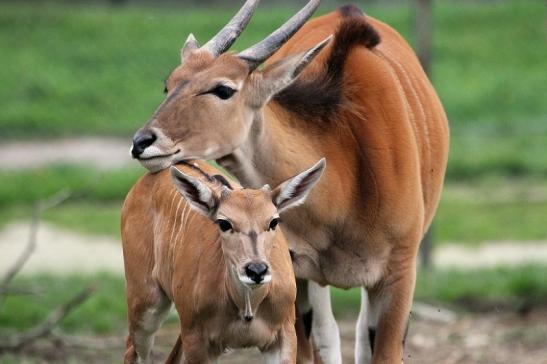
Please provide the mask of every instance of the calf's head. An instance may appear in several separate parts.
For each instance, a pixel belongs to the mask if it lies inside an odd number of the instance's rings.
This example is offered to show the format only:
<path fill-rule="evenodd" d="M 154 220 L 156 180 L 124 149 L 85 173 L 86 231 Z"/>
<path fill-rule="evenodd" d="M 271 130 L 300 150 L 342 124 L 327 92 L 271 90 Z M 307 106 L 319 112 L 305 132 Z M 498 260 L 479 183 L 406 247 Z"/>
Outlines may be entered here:
<path fill-rule="evenodd" d="M 226 265 L 232 277 L 244 285 L 251 287 L 271 282 L 273 267 L 270 260 L 271 251 L 276 241 L 275 236 L 279 233 L 280 213 L 295 206 L 302 204 L 323 173 L 326 164 L 323 158 L 309 169 L 289 179 L 273 189 L 266 185 L 260 189 L 232 189 L 226 186 L 221 187 L 213 182 L 195 178 L 181 171 L 175 167 L 171 167 L 171 174 L 177 189 L 191 207 L 211 220 L 219 231 L 219 240 Z"/>

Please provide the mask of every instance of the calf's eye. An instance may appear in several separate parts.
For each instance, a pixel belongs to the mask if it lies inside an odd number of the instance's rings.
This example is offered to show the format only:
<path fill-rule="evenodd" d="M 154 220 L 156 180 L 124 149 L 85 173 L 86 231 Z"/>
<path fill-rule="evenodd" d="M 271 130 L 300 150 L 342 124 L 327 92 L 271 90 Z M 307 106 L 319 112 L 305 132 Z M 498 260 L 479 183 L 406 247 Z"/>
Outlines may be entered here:
<path fill-rule="evenodd" d="M 269 229 L 267 230 L 275 230 L 278 225 L 280 221 L 280 218 L 275 218 L 271 220 L 269 225 Z"/>
<path fill-rule="evenodd" d="M 233 228 L 231 224 L 228 220 L 222 219 L 218 219 L 216 222 L 218 225 L 221 231 L 224 232 L 231 230 L 233 230 Z"/>

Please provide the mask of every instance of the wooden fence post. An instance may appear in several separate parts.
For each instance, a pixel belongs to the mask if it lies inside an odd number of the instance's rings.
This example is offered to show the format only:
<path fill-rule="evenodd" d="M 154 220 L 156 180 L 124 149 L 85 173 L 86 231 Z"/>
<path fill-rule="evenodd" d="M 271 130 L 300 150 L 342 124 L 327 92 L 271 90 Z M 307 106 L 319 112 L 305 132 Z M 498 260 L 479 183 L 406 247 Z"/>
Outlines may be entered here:
<path fill-rule="evenodd" d="M 427 75 L 431 80 L 432 42 L 432 0 L 413 0 L 414 14 L 416 52 L 423 68 Z M 433 238 L 433 226 L 431 226 L 424 236 L 420 246 L 420 259 L 423 267 L 430 268 L 432 265 L 431 257 L 433 248 L 432 244 Z"/>
<path fill-rule="evenodd" d="M 414 8 L 414 17 L 416 36 L 416 50 L 420 61 L 427 75 L 431 77 L 431 64 L 432 56 L 431 52 L 432 44 L 432 19 L 431 15 L 432 9 L 432 0 L 413 0 Z"/>

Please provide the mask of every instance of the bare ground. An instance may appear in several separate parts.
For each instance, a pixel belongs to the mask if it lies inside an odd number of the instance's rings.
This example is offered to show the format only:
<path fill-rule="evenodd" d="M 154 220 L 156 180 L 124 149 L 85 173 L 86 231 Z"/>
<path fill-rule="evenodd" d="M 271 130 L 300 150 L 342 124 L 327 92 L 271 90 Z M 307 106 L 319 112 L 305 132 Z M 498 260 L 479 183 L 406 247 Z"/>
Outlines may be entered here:
<path fill-rule="evenodd" d="M 474 363 L 493 364 L 538 364 L 547 362 L 547 309 L 539 309 L 524 316 L 513 313 L 495 313 L 464 315 L 451 324 L 440 323 L 417 319 L 412 319 L 404 355 L 404 363 L 429 364 L 470 364 Z M 58 342 L 54 345 L 48 345 L 37 348 L 24 350 L 16 355 L 0 357 L 0 362 L 33 363 L 55 363 L 60 362 L 83 363 L 109 363 L 120 362 L 123 354 L 123 337 L 103 337 L 89 339 L 97 345 L 113 344 L 117 347 L 112 350 L 105 350 L 74 348 L 67 348 Z M 353 363 L 353 348 L 355 315 L 349 314 L 339 319 L 341 332 L 344 363 Z M 164 360 L 176 338 L 178 330 L 175 324 L 162 329 L 157 336 L 155 348 L 155 363 Z M 257 350 L 239 350 L 225 354 L 219 362 L 231 364 L 261 362 Z"/>
<path fill-rule="evenodd" d="M 131 160 L 129 149 L 131 145 L 131 140 L 99 137 L 83 137 L 40 141 L 16 141 L 4 143 L 0 143 L 0 169 L 6 170 L 36 168 L 54 164 L 82 164 L 101 169 L 115 169 L 134 164 Z"/>

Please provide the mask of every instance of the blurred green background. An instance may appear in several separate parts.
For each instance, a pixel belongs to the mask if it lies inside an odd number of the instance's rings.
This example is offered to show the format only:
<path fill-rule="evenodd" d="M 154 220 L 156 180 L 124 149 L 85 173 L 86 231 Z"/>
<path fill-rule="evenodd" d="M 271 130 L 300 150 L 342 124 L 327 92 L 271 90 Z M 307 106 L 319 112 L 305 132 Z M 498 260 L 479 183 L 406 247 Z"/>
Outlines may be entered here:
<path fill-rule="evenodd" d="M 544 1 L 461 1 L 435 0 L 433 8 L 433 45 L 431 77 L 447 111 L 451 128 L 451 148 L 445 191 L 435 222 L 433 240 L 436 247 L 454 243 L 475 248 L 489 241 L 519 244 L 547 240 L 547 81 L 546 6 Z M 202 44 L 224 25 L 236 7 L 216 4 L 199 7 L 176 3 L 128 2 L 114 7 L 107 2 L 0 2 L 0 127 L 1 143 L 87 136 L 124 138 L 129 148 L 132 135 L 147 119 L 163 98 L 163 80 L 179 62 L 179 48 L 191 31 Z M 15 221 L 28 218 L 36 201 L 64 188 L 85 192 L 45 214 L 44 220 L 55 225 L 83 233 L 119 237 L 119 211 L 125 194 L 144 170 L 135 163 L 121 169 L 104 171 L 85 165 L 54 164 L 32 169 L 0 170 L 0 229 Z M 420 271 L 416 299 L 447 304 L 459 310 L 490 307 L 517 309 L 525 304 L 543 305 L 547 304 L 547 267 L 539 264 L 521 266 L 467 270 L 435 268 Z M 35 324 L 54 306 L 87 282 L 100 282 L 98 292 L 62 324 L 63 329 L 73 332 L 113 333 L 125 330 L 125 307 L 122 277 L 111 274 L 60 277 L 52 275 L 18 277 L 20 283 L 55 287 L 40 298 L 8 297 L 0 314 L 0 332 L 20 329 Z M 233 49 L 241 49 L 259 40 L 294 13 L 297 5 L 289 2 L 276 5 L 266 0 Z M 414 45 L 415 41 L 412 6 L 402 1 L 370 2 L 358 2 L 366 13 L 390 24 Z M 334 305 L 337 313 L 358 308 L 358 292 L 335 290 Z M 318 15 L 333 10 L 338 3 L 331 1 L 321 5 Z"/>

